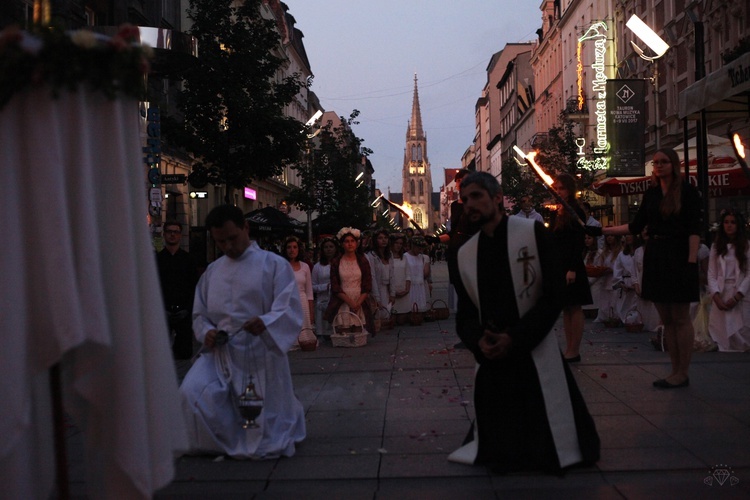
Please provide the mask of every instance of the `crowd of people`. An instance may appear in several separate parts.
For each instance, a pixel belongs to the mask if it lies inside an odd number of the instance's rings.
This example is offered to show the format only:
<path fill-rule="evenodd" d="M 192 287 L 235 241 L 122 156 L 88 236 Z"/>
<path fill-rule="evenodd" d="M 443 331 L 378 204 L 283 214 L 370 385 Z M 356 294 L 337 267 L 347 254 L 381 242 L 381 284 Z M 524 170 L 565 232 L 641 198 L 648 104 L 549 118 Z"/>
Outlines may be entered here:
<path fill-rule="evenodd" d="M 546 227 L 525 196 L 516 215 L 507 216 L 498 180 L 486 172 L 459 172 L 460 199 L 452 204 L 448 231 L 440 237 L 347 227 L 319 241 L 314 260 L 297 237 L 288 237 L 279 248 L 281 256 L 262 249 L 251 239 L 240 209 L 226 205 L 212 210 L 205 223 L 223 256 L 210 264 L 198 282 L 187 283 L 196 290 L 192 304 L 164 285 L 166 305 L 191 310 L 194 335 L 201 347 L 180 388 L 189 425 L 191 452 L 217 452 L 240 458 L 289 457 L 306 434 L 302 407 L 293 393 L 287 353 L 299 347 L 301 330 L 313 331 L 323 343 L 341 327 L 357 326 L 374 337 L 377 333 L 375 318 L 381 310 L 401 314 L 430 308 L 433 258 L 428 248 L 446 248 L 452 309 L 456 310 L 457 347 L 469 349 L 477 363 L 474 391 L 476 418 L 463 445 L 449 456 L 450 461 L 492 465 L 499 473 L 533 469 L 554 472 L 599 460 L 599 436 L 568 365 L 580 361 L 585 311 L 598 310 L 598 320 L 640 321 L 647 330 L 660 329 L 672 364 L 671 374 L 652 383 L 659 390 L 689 386 L 689 366 L 697 333 L 691 308 L 703 312 L 706 332 L 720 351 L 750 351 L 749 246 L 744 219 L 737 211 L 723 210 L 711 249 L 700 243 L 700 209 L 697 190 L 681 179 L 676 152 L 665 148 L 655 153 L 653 181 L 632 223 L 602 228 L 591 215 L 591 207 L 576 200 L 575 178 L 564 173 L 555 177 L 553 187 L 561 202 L 550 229 Z M 238 394 L 263 406 L 262 432 L 240 431 L 235 421 Z M 180 228 L 168 223 L 167 249 L 159 255 L 163 281 L 187 258 L 176 251 Z M 566 348 L 561 351 L 551 330 L 562 312 Z M 183 338 L 174 355 L 187 356 Z"/>

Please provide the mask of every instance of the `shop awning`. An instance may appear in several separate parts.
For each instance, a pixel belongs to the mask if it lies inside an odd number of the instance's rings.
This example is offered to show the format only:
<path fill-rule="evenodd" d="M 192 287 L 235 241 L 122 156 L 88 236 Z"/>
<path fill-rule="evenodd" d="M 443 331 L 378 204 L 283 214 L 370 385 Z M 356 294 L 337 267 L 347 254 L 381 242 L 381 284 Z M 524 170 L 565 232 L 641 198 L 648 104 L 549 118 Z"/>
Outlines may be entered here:
<path fill-rule="evenodd" d="M 306 225 L 305 223 L 292 218 L 275 208 L 268 206 L 249 213 L 244 216 L 250 225 L 251 235 L 257 233 L 271 233 L 294 234 L 300 236 L 304 236 L 306 232 Z"/>
<path fill-rule="evenodd" d="M 723 197 L 745 195 L 750 195 L 750 182 L 740 167 L 735 165 L 729 168 L 719 168 L 709 169 L 708 176 L 709 197 Z M 650 186 L 651 176 L 634 178 L 608 178 L 592 184 L 593 191 L 600 195 L 619 196 L 641 194 Z M 689 181 L 697 188 L 697 180 L 695 171 L 691 171 Z"/>
<path fill-rule="evenodd" d="M 731 117 L 740 114 L 747 114 L 750 110 L 750 53 L 745 53 L 737 59 L 724 66 L 691 85 L 679 94 L 679 118 L 692 117 L 703 110 L 712 117 Z"/>

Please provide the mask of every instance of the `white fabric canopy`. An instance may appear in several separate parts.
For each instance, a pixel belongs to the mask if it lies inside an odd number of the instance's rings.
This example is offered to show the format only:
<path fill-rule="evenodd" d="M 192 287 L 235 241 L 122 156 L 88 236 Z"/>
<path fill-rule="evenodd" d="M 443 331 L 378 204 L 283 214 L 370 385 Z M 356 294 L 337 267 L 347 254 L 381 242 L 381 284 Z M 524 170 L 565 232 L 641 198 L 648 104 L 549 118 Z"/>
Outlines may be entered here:
<path fill-rule="evenodd" d="M 0 481 L 8 498 L 48 498 L 54 483 L 54 458 L 51 445 L 52 421 L 46 380 L 48 367 L 60 361 L 64 380 L 65 408 L 86 433 L 88 493 L 96 497 L 126 498 L 147 497 L 171 481 L 174 471 L 173 456 L 186 447 L 184 424 L 178 400 L 176 376 L 170 350 L 153 249 L 147 232 L 145 168 L 142 162 L 137 106 L 134 101 L 112 101 L 91 92 L 65 93 L 55 100 L 46 88 L 16 95 L 0 112 L 0 157 L 6 190 L 0 198 L 2 236 L 0 312 L 4 343 L 0 355 L 3 377 L 0 386 L 0 419 L 6 428 L 0 435 Z"/>

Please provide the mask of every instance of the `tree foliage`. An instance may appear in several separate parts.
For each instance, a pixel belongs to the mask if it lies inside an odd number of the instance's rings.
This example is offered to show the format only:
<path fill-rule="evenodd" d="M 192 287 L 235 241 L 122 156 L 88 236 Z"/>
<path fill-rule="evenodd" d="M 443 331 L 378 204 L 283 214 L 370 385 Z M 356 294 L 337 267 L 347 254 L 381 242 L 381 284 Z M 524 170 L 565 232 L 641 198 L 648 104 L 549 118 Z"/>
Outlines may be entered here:
<path fill-rule="evenodd" d="M 352 126 L 358 124 L 357 118 L 359 111 L 354 109 L 347 120 L 342 115 L 338 125 L 332 121 L 322 124 L 316 136 L 309 141 L 306 157 L 295 168 L 300 178 L 300 187 L 293 189 L 289 196 L 288 201 L 299 206 L 303 210 L 309 210 L 322 214 L 329 224 L 334 225 L 364 228 L 371 222 L 372 212 L 368 187 L 356 178 L 358 174 L 357 166 L 373 152 L 369 149 L 362 147 L 363 140 L 354 134 Z"/>
<path fill-rule="evenodd" d="M 278 81 L 277 72 L 285 61 L 277 55 L 280 41 L 274 20 L 262 18 L 260 10 L 261 0 L 247 0 L 239 4 L 229 0 L 191 0 L 188 15 L 193 22 L 190 33 L 198 39 L 199 55 L 198 61 L 183 73 L 184 89 L 178 96 L 177 106 L 182 116 L 181 122 L 172 115 L 163 121 L 165 135 L 175 144 L 195 155 L 194 173 L 202 174 L 212 184 L 226 184 L 228 188 L 241 188 L 255 179 L 264 179 L 280 174 L 285 166 L 298 160 L 304 137 L 300 121 L 283 115 L 284 107 L 294 100 L 301 87 L 300 76 L 295 74 Z"/>
<path fill-rule="evenodd" d="M 554 178 L 559 173 L 566 172 L 576 176 L 577 147 L 575 143 L 574 123 L 568 119 L 564 111 L 559 118 L 558 124 L 552 128 L 540 139 L 536 148 L 537 152 L 536 161 L 546 173 Z M 530 195 L 535 205 L 550 197 L 540 179 L 533 173 L 532 167 L 513 161 L 504 163 L 502 171 L 502 182 L 504 195 L 509 198 L 515 203 L 523 196 Z"/>

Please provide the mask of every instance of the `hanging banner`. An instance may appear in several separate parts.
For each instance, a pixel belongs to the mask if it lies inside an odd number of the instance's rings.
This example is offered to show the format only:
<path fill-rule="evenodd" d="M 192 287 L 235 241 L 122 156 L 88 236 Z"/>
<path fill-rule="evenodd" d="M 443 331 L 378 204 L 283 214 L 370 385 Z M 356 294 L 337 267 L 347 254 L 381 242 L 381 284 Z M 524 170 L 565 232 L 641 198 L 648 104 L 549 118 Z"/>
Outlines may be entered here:
<path fill-rule="evenodd" d="M 606 124 L 610 148 L 609 153 L 610 160 L 608 173 L 608 177 L 639 177 L 645 175 L 645 140 L 646 120 L 645 113 L 646 79 L 608 79 L 606 86 L 606 107 L 607 111 Z"/>

